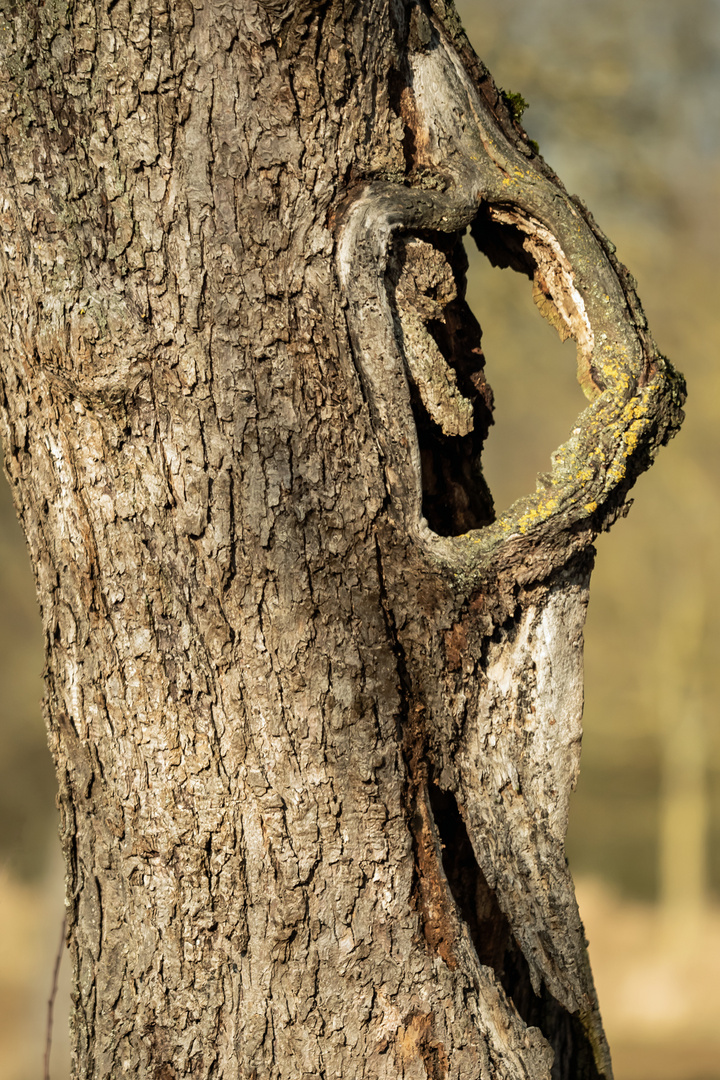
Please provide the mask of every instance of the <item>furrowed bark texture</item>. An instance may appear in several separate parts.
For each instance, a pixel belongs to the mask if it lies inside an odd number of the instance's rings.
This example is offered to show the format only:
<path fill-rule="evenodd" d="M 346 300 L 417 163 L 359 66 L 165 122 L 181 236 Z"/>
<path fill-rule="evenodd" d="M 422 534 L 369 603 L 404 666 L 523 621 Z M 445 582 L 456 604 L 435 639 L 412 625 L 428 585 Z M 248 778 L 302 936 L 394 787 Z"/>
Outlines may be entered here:
<path fill-rule="evenodd" d="M 47 724 L 59 780 L 74 991 L 75 1077 L 311 1078 L 610 1078 L 610 1066 L 564 848 L 568 798 L 577 776 L 582 696 L 582 632 L 595 535 L 620 513 L 632 482 L 679 423 L 683 384 L 654 349 L 631 281 L 589 215 L 534 152 L 444 1 L 139 0 L 0 3 L 0 162 L 2 417 L 7 469 L 35 569 L 47 645 Z M 529 275 L 540 311 L 578 344 L 579 376 L 591 403 L 534 492 L 496 520 L 480 461 L 492 409 L 477 325 L 464 303 L 463 232 L 468 228 L 491 260 Z"/>

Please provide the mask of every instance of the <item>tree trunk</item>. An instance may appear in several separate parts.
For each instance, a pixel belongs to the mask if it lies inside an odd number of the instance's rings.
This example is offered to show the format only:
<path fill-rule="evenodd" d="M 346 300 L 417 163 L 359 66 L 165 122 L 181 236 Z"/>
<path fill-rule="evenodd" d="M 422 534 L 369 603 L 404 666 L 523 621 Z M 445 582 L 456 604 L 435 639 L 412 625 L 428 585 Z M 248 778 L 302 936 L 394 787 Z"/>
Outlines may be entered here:
<path fill-rule="evenodd" d="M 465 39 L 450 0 L 192 0 L 1 0 L 2 423 L 7 467 L 36 575 L 47 648 L 47 724 L 60 786 L 61 834 L 67 865 L 68 942 L 74 965 L 74 1077 L 321 1078 L 610 1078 L 610 1065 L 564 848 L 568 801 L 578 770 L 582 697 L 582 634 L 595 536 L 622 511 L 630 485 L 681 421 L 682 382 L 655 350 L 630 279 L 581 202 L 569 196 L 519 127 L 517 101 L 500 93 Z M 464 303 L 463 232 L 468 228 L 491 260 L 529 275 L 540 311 L 578 344 L 579 377 L 591 402 L 534 492 L 496 519 L 480 463 L 492 409 L 477 325 Z"/>

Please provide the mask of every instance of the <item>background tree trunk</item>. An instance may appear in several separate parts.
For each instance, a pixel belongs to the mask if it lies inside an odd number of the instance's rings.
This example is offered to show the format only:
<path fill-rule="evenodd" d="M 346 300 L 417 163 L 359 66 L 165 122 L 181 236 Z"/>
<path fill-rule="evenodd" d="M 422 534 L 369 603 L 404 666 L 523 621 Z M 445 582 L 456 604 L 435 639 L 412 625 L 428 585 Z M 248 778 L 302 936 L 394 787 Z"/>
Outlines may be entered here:
<path fill-rule="evenodd" d="M 630 280 L 581 204 L 569 197 L 518 127 L 516 101 L 500 94 L 465 40 L 451 5 L 393 2 L 79 3 L 6 7 L 2 33 L 2 419 L 7 468 L 35 568 L 47 645 L 47 721 L 59 779 L 74 982 L 75 1076 L 294 1078 L 610 1077 L 610 1067 L 564 849 L 568 796 L 577 775 L 582 697 L 582 631 L 595 534 L 620 512 L 630 485 L 681 419 L 682 384 L 654 349 Z M 463 233 L 467 226 L 490 259 L 528 274 L 541 312 L 578 343 L 578 374 L 591 402 L 537 490 L 496 520 L 479 461 L 492 410 L 477 326 L 464 304 Z"/>

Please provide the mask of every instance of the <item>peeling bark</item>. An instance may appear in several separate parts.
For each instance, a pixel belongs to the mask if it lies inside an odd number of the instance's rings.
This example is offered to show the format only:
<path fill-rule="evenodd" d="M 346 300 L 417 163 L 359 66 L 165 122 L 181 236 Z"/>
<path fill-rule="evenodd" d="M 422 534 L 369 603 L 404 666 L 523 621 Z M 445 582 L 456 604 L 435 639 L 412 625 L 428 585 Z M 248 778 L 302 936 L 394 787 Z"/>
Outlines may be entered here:
<path fill-rule="evenodd" d="M 591 217 L 535 152 L 463 35 L 451 3 L 169 0 L 0 3 L 1 407 L 6 466 L 35 571 L 46 640 L 46 721 L 58 775 L 67 881 L 68 941 L 74 963 L 74 1073 L 75 1077 L 380 1078 L 611 1078 L 611 1069 L 564 848 L 569 794 L 577 778 L 582 712 L 582 634 L 596 534 L 622 513 L 630 486 L 682 420 L 683 382 L 655 349 L 631 280 Z M 462 236 L 467 228 L 491 260 L 529 275 L 541 313 L 577 342 L 579 376 L 590 403 L 535 491 L 496 518 L 480 460 L 493 408 L 476 321 L 465 305 Z"/>

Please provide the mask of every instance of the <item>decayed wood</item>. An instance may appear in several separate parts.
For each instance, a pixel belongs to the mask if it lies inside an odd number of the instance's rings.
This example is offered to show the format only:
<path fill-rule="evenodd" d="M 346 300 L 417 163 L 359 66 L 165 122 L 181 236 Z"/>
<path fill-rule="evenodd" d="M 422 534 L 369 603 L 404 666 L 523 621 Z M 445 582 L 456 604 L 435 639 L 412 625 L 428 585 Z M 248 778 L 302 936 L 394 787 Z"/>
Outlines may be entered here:
<path fill-rule="evenodd" d="M 74 1075 L 78 1077 L 368 1078 L 593 1078 L 612 1075 L 564 849 L 568 796 L 577 776 L 582 700 L 582 632 L 595 535 L 621 512 L 630 485 L 681 420 L 682 383 L 654 348 L 630 279 L 587 212 L 533 151 L 445 3 L 139 0 L 11 5 L 1 0 L 0 124 L 2 423 L 8 472 L 35 569 L 47 648 L 47 724 L 58 773 L 67 882 L 68 940 L 74 962 Z M 480 461 L 492 409 L 477 325 L 465 306 L 462 234 L 467 227 L 490 258 L 530 275 L 540 311 L 577 342 L 579 375 L 591 403 L 536 490 L 495 520 Z"/>

